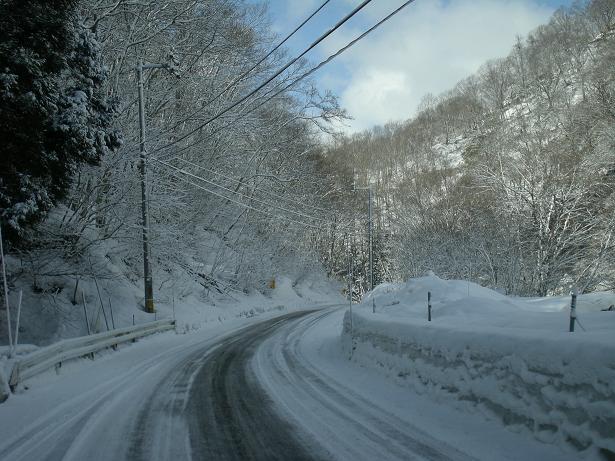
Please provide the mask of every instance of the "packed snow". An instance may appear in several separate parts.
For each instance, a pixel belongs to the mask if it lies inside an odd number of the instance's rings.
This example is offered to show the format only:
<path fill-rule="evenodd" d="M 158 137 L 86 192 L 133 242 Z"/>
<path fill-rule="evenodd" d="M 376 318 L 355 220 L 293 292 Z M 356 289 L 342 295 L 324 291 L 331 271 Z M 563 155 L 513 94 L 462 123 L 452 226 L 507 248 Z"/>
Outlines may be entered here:
<path fill-rule="evenodd" d="M 252 364 L 257 377 L 281 412 L 287 415 L 292 423 L 301 428 L 306 438 L 310 436 L 330 453 L 324 459 L 355 460 L 423 459 L 478 459 L 487 461 L 524 460 L 546 460 L 571 461 L 579 458 L 575 449 L 541 443 L 525 433 L 512 433 L 489 417 L 455 408 L 447 401 L 438 401 L 394 381 L 378 370 L 349 361 L 347 351 L 343 350 L 340 329 L 345 310 L 322 311 L 301 319 L 296 326 L 289 325 L 278 330 L 258 348 Z"/>
<path fill-rule="evenodd" d="M 539 440 L 551 443 L 572 445 L 582 453 L 589 454 L 604 449 L 615 451 L 615 311 L 607 311 L 615 302 L 615 294 L 606 292 L 580 295 L 577 302 L 578 320 L 575 333 L 568 332 L 570 297 L 537 298 L 529 299 L 509 297 L 467 281 L 444 280 L 430 274 L 401 284 L 384 284 L 377 287 L 358 305 L 353 307 L 352 326 L 348 312 L 344 319 L 343 340 L 347 353 L 351 353 L 351 326 L 353 342 L 352 359 L 358 363 L 383 370 L 402 384 L 442 399 L 451 399 L 464 408 L 482 411 L 495 416 L 514 431 L 529 431 Z M 431 291 L 432 321 L 427 320 L 427 293 Z"/>
<path fill-rule="evenodd" d="M 216 296 L 207 294 L 204 289 L 188 278 L 179 279 L 173 289 L 162 291 L 157 299 L 155 314 L 149 314 L 137 308 L 142 289 L 121 277 L 110 281 L 98 281 L 107 317 L 106 323 L 95 284 L 91 281 L 81 281 L 78 286 L 78 297 L 85 296 L 89 322 L 93 333 L 107 330 L 107 322 L 112 329 L 109 305 L 113 305 L 113 324 L 118 328 L 129 326 L 133 322 L 140 324 L 163 318 L 175 318 L 177 333 L 191 333 L 203 329 L 207 331 L 225 331 L 227 324 L 233 325 L 237 319 L 257 319 L 296 310 L 339 303 L 344 301 L 338 283 L 328 279 L 321 273 L 313 273 L 295 280 L 283 275 L 273 277 L 274 287 L 248 293 L 238 292 Z M 10 358 L 10 346 L 0 346 L 0 403 L 10 395 L 7 383 L 14 363 L 22 356 L 59 340 L 87 334 L 83 305 L 72 306 L 73 290 L 63 290 L 54 297 L 53 308 L 39 308 L 40 297 L 28 289 L 24 295 L 20 334 L 20 338 L 26 337 L 28 343 L 18 345 Z M 66 322 L 59 324 L 51 321 L 59 312 Z"/>

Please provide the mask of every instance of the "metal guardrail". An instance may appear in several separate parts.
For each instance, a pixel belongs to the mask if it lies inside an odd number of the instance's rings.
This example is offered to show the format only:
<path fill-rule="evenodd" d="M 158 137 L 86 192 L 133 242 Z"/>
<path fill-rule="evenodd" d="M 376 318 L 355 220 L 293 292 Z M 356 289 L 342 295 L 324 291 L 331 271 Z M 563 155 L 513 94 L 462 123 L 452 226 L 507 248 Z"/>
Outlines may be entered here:
<path fill-rule="evenodd" d="M 9 381 L 9 386 L 13 391 L 19 383 L 65 361 L 81 357 L 112 346 L 154 333 L 174 329 L 176 321 L 168 319 L 109 331 L 92 335 L 64 340 L 26 355 L 14 364 Z"/>

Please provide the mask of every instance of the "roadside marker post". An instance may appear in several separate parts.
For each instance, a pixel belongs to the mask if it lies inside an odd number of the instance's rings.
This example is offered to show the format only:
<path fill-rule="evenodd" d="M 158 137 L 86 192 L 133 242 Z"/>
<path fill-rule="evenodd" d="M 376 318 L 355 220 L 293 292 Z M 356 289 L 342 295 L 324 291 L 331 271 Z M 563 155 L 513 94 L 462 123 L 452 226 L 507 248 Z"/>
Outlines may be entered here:
<path fill-rule="evenodd" d="M 576 316 L 577 318 L 576 312 L 577 296 L 577 292 L 576 288 L 572 290 L 571 294 L 571 298 L 570 317 L 569 332 L 574 332 L 575 326 Z"/>
<path fill-rule="evenodd" d="M 427 295 L 428 301 L 428 321 L 431 322 L 432 318 L 432 312 L 431 297 L 431 293 L 432 292 L 428 291 L 428 297 Z"/>

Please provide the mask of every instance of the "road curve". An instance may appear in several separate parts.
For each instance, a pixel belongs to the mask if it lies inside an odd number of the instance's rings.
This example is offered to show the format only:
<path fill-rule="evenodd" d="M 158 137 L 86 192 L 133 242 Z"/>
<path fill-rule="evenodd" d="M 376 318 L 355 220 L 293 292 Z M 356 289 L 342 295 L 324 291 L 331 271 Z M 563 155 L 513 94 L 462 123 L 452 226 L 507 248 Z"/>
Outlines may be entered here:
<path fill-rule="evenodd" d="M 40 460 L 90 461 L 107 460 L 184 460 L 317 459 L 316 450 L 307 449 L 289 423 L 275 412 L 268 398 L 252 377 L 247 364 L 256 346 L 281 326 L 310 312 L 288 314 L 244 327 L 233 332 L 207 338 L 202 335 L 163 335 L 152 340 L 146 339 L 115 354 L 107 355 L 93 362 L 85 360 L 70 367 L 59 376 L 29 384 L 30 390 L 10 399 L 0 407 L 0 428 L 17 425 L 8 436 L 0 430 L 0 460 L 7 461 Z M 6 410 L 20 416 L 13 425 L 5 418 Z"/>
<path fill-rule="evenodd" d="M 313 460 L 322 459 L 383 460 L 393 459 L 462 460 L 470 458 L 444 443 L 426 435 L 413 425 L 399 419 L 357 394 L 349 387 L 330 379 L 302 355 L 301 342 L 305 334 L 325 322 L 335 309 L 291 313 L 255 324 L 216 338 L 167 336 L 158 339 L 154 350 L 144 341 L 117 354 L 81 366 L 79 379 L 67 374 L 61 382 L 66 389 L 61 401 L 49 405 L 10 437 L 0 438 L 0 459 L 5 460 L 173 460 Z M 85 377 L 88 367 L 97 367 L 97 380 L 104 368 L 107 378 L 99 381 Z M 46 398 L 45 389 L 28 391 L 30 399 Z M 8 403 L 18 409 L 19 399 L 9 399 Z"/>
<path fill-rule="evenodd" d="M 339 311 L 325 310 L 301 318 L 292 323 L 281 325 L 259 347 L 252 362 L 252 370 L 263 388 L 271 395 L 275 395 L 275 403 L 279 411 L 301 428 L 304 438 L 311 437 L 326 452 L 329 459 L 353 460 L 416 460 L 461 461 L 475 459 L 442 440 L 435 438 L 419 428 L 410 414 L 410 419 L 401 419 L 372 400 L 357 392 L 353 383 L 335 373 L 328 373 L 321 367 L 322 361 L 312 361 L 314 350 L 320 346 L 305 340 L 313 330 L 334 325 L 337 332 L 340 327 Z"/>
<path fill-rule="evenodd" d="M 318 459 L 318 449 L 301 441 L 298 431 L 277 413 L 271 401 L 254 378 L 249 363 L 257 347 L 268 337 L 284 325 L 293 324 L 295 320 L 307 314 L 307 312 L 297 312 L 257 325 L 239 335 L 233 336 L 220 345 L 208 358 L 196 375 L 189 398 L 187 417 L 189 422 L 192 460 L 309 460 Z"/>

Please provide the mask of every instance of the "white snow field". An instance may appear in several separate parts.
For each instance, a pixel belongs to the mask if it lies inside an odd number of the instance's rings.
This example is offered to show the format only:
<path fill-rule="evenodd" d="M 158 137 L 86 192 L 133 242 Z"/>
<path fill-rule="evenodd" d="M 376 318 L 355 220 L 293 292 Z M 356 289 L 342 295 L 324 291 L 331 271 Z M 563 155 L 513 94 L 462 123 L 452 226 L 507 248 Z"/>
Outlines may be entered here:
<path fill-rule="evenodd" d="M 578 321 L 574 333 L 569 332 L 570 296 L 532 299 L 508 297 L 473 283 L 441 279 L 431 274 L 402 284 L 384 284 L 379 286 L 358 305 L 353 306 L 352 325 L 349 311 L 344 317 L 342 338 L 345 353 L 352 356 L 352 361 L 392 378 L 399 384 L 470 412 L 483 414 L 492 420 L 501 421 L 511 430 L 576 453 L 578 457 L 613 457 L 615 452 L 615 311 L 601 311 L 615 304 L 615 294 L 606 292 L 580 295 L 577 302 Z M 427 321 L 427 292 L 432 296 L 432 322 Z"/>

